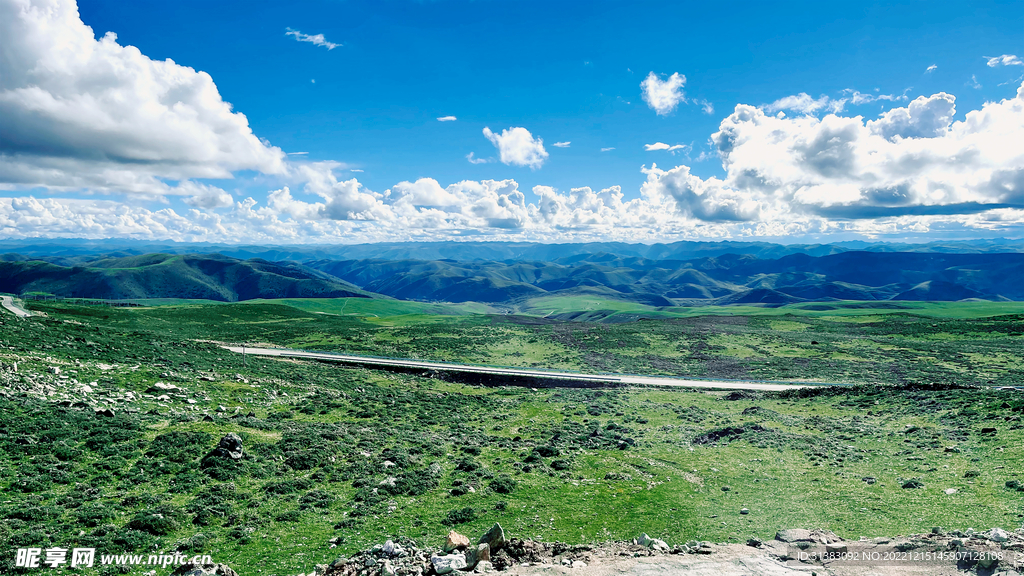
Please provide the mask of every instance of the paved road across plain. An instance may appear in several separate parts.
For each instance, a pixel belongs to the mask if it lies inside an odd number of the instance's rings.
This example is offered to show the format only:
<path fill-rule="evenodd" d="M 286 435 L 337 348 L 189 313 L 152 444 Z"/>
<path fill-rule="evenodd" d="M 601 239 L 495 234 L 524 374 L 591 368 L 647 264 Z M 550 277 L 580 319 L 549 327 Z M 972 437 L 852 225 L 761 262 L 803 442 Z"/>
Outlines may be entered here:
<path fill-rule="evenodd" d="M 0 296 L 0 305 L 17 316 L 22 318 L 34 316 L 32 315 L 34 314 L 22 308 L 16 304 L 11 296 Z"/>
<path fill-rule="evenodd" d="M 632 384 L 665 387 L 676 387 L 733 390 L 782 391 L 824 384 L 812 383 L 786 384 L 768 382 L 688 379 L 654 376 L 629 375 L 585 374 L 579 373 L 453 364 L 410 360 L 388 359 L 288 349 L 222 346 L 232 352 L 263 356 L 269 356 L 323 360 L 366 366 L 379 366 L 383 368 L 397 368 L 433 370 L 464 373 L 530 377 L 546 379 L 602 383 Z"/>

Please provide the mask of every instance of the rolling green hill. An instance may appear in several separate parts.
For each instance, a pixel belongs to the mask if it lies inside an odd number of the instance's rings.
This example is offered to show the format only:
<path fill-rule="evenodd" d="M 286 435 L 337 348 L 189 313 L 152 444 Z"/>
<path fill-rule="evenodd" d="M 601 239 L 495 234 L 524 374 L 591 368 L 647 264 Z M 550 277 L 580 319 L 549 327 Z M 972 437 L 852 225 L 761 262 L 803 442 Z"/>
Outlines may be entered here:
<path fill-rule="evenodd" d="M 84 266 L 62 266 L 40 261 L 0 261 L 0 291 L 18 294 L 43 293 L 66 297 L 82 297 L 104 299 L 173 298 L 233 301 L 261 298 L 372 297 L 368 293 L 349 283 L 301 265 L 292 263 L 273 263 L 258 259 L 240 260 L 220 255 L 184 255 L 148 254 L 137 256 L 101 259 Z"/>

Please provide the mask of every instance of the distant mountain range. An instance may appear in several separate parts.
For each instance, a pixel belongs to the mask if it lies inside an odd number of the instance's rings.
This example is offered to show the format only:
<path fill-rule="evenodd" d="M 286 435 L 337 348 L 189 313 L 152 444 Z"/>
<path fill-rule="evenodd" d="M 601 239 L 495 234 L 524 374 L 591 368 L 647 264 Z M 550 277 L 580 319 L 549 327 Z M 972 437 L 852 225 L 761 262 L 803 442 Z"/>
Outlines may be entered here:
<path fill-rule="evenodd" d="M 602 254 L 573 256 L 549 262 L 525 261 L 488 261 L 462 262 L 451 260 L 385 260 L 313 261 L 307 265 L 370 291 L 402 299 L 507 303 L 530 297 L 583 291 L 655 305 L 752 303 L 779 304 L 790 302 L 834 300 L 925 300 L 948 301 L 974 298 L 994 300 L 1024 300 L 1024 253 L 963 254 L 855 252 L 816 257 L 798 253 L 773 260 L 733 254 L 687 260 L 658 260 Z"/>
<path fill-rule="evenodd" d="M 796 246 L 764 243 L 691 242 L 657 245 L 606 243 L 548 245 L 524 243 L 422 243 L 288 248 L 232 247 L 235 256 L 220 254 L 126 254 L 149 245 L 96 254 L 106 244 L 64 245 L 57 243 L 22 244 L 22 252 L 0 255 L 0 291 L 16 293 L 36 292 L 95 298 L 196 298 L 231 301 L 259 298 L 306 297 L 381 296 L 407 300 L 484 303 L 514 305 L 539 296 L 581 294 L 595 295 L 659 306 L 723 304 L 777 305 L 794 302 L 842 300 L 1024 300 L 1024 242 L 1004 240 L 914 245 L 872 244 L 853 251 L 853 243 Z M 373 258 L 337 258 L 333 253 L 368 254 L 376 249 Z M 251 254 L 280 256 L 274 263 Z"/>
<path fill-rule="evenodd" d="M 232 301 L 264 298 L 303 297 L 368 297 L 364 291 L 348 283 L 318 271 L 290 262 L 273 263 L 258 259 L 244 261 L 220 255 L 174 255 L 162 254 L 96 259 L 85 265 L 66 266 L 7 254 L 0 258 L 0 291 L 21 294 L 37 292 L 62 296 L 107 299 L 154 298 L 176 298 Z"/>
<path fill-rule="evenodd" d="M 611 242 L 549 244 L 518 242 L 417 242 L 334 245 L 261 246 L 160 242 L 134 242 L 121 239 L 103 240 L 31 239 L 27 240 L 0 240 L 0 253 L 13 253 L 69 265 L 82 264 L 99 257 L 119 257 L 154 253 L 177 254 L 219 254 L 243 260 L 257 258 L 269 261 L 360 260 L 364 259 L 413 260 L 505 261 L 509 260 L 550 261 L 573 256 L 605 254 L 654 260 L 685 260 L 734 254 L 744 254 L 763 259 L 774 259 L 793 254 L 823 256 L 848 251 L 954 253 L 971 254 L 1024 252 L 1024 239 L 998 239 L 930 242 L 922 244 L 854 241 L 823 244 L 786 244 L 723 241 L 715 242 L 684 241 L 664 244 L 634 244 Z"/>

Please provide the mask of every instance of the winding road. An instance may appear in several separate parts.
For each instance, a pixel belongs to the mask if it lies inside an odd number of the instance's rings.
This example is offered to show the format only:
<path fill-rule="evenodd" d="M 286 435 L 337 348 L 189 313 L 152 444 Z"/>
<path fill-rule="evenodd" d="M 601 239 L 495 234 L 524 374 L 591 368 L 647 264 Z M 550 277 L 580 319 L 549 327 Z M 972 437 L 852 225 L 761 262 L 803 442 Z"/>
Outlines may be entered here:
<path fill-rule="evenodd" d="M 32 317 L 34 314 L 22 308 L 16 304 L 11 296 L 0 296 L 0 305 L 20 318 Z"/>
<path fill-rule="evenodd" d="M 576 381 L 593 383 L 712 389 L 731 390 L 782 391 L 826 384 L 818 383 L 785 384 L 768 382 L 690 379 L 633 375 L 601 374 L 587 374 L 568 372 L 441 363 L 413 360 L 402 360 L 274 348 L 255 348 L 235 346 L 221 346 L 229 351 L 251 355 L 296 358 L 303 358 L 370 367 L 431 370 L 467 374 L 477 374 L 544 379 L 562 381 Z"/>

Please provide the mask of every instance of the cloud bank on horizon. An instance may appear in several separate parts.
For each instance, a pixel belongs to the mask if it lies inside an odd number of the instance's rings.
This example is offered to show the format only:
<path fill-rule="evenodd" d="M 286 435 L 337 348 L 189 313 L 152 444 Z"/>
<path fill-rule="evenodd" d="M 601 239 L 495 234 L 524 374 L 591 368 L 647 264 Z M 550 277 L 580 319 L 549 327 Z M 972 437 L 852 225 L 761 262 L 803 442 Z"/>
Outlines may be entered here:
<path fill-rule="evenodd" d="M 155 61 L 108 33 L 97 40 L 71 0 L 0 0 L 0 191 L 0 237 L 104 237 L 217 242 L 357 242 L 473 238 L 569 241 L 594 239 L 643 241 L 801 236 L 842 232 L 868 236 L 919 233 L 944 229 L 981 232 L 1020 231 L 1024 217 L 1024 83 L 1013 97 L 987 103 L 956 121 L 956 96 L 943 92 L 911 99 L 905 95 L 846 93 L 841 99 L 800 93 L 759 106 L 738 103 L 709 139 L 725 175 L 702 178 L 687 165 L 640 167 L 635 196 L 617 185 L 598 190 L 583 186 L 562 190 L 541 184 L 524 191 L 514 178 L 442 181 L 427 176 L 376 191 L 341 173 L 354 170 L 341 161 L 307 161 L 302 153 L 287 154 L 254 134 L 245 115 L 223 100 L 211 76 L 168 60 Z M 503 165 L 542 172 L 571 142 L 556 142 L 550 155 L 541 138 L 522 125 L 499 130 L 481 129 Z M 640 85 L 643 102 L 659 117 L 672 114 L 685 99 L 685 76 L 649 74 Z M 226 180 L 252 177 L 271 183 L 265 201 L 238 197 L 205 180 Z M 874 118 L 842 115 L 846 105 L 882 101 L 895 105 Z M 689 153 L 690 146 L 655 141 L 644 150 Z M 987 67 L 1019 65 L 1017 56 L 1005 55 L 985 59 Z M 295 31 L 294 39 L 330 49 L 339 46 Z M 189 208 L 173 209 L 166 202 L 178 196 Z M 492 163 L 469 153 L 470 164 Z M 694 100 L 708 114 L 712 104 Z M 456 116 L 441 116 L 436 121 L 453 122 Z"/>

